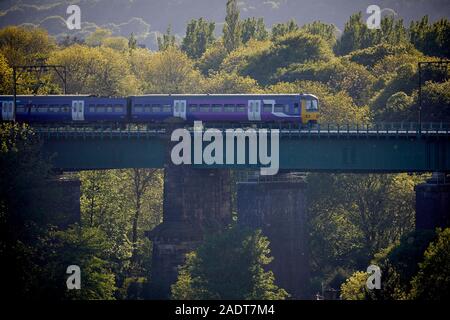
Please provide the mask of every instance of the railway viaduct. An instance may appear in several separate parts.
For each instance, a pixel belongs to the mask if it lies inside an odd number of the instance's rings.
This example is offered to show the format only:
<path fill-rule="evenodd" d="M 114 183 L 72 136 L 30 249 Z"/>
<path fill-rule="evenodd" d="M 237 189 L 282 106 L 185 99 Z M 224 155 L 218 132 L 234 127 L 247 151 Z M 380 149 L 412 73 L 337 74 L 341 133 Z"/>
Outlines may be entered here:
<path fill-rule="evenodd" d="M 305 225 L 307 200 L 304 191 L 307 185 L 296 172 L 340 172 L 363 173 L 430 172 L 434 175 L 429 181 L 416 187 L 416 228 L 428 229 L 450 225 L 450 179 L 445 179 L 450 170 L 450 125 L 440 124 L 403 124 L 379 124 L 368 126 L 351 126 L 323 125 L 319 128 L 307 130 L 293 127 L 279 129 L 279 160 L 280 172 L 274 176 L 263 176 L 255 175 L 239 178 L 237 184 L 239 223 L 255 228 L 261 228 L 271 241 L 272 254 L 275 258 L 270 267 L 274 271 L 279 285 L 285 288 L 296 298 L 301 298 L 308 275 L 308 250 Z M 164 186 L 163 223 L 147 234 L 153 241 L 153 265 L 151 277 L 156 298 L 164 298 L 168 296 L 171 284 L 176 280 L 177 266 L 183 262 L 184 254 L 196 247 L 206 233 L 218 230 L 231 222 L 231 179 L 230 170 L 249 169 L 257 172 L 262 165 L 245 162 L 241 164 L 214 164 L 174 165 L 169 156 L 176 142 L 170 141 L 170 134 L 176 127 L 172 125 L 163 127 L 118 129 L 106 128 L 35 128 L 42 141 L 44 152 L 52 156 L 53 168 L 62 171 L 71 171 L 118 168 L 164 168 Z M 70 193 L 75 189 L 70 183 Z M 250 147 L 246 144 L 247 155 Z"/>

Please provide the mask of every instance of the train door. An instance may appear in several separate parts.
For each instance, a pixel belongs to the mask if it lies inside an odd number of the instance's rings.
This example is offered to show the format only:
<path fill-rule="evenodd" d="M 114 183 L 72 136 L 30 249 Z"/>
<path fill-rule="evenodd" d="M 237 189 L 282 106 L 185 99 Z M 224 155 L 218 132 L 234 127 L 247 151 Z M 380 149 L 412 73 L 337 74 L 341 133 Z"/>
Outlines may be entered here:
<path fill-rule="evenodd" d="M 261 101 L 259 100 L 249 100 L 248 103 L 248 120 L 251 121 L 260 121 L 261 119 Z"/>
<path fill-rule="evenodd" d="M 73 101 L 72 102 L 72 120 L 75 121 L 84 121 L 84 101 L 82 100 L 75 100 Z"/>
<path fill-rule="evenodd" d="M 184 119 L 185 121 L 186 119 L 186 100 L 174 100 L 174 109 L 173 113 L 174 117 L 179 117 Z"/>
<path fill-rule="evenodd" d="M 14 101 L 3 101 L 2 104 L 2 118 L 3 120 L 12 121 L 15 119 Z"/>

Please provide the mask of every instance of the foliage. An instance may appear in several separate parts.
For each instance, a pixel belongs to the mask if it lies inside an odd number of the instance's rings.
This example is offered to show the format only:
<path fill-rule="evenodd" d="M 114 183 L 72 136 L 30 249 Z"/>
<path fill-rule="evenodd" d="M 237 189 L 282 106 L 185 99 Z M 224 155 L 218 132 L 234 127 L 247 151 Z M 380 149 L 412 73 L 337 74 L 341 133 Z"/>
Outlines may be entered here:
<path fill-rule="evenodd" d="M 28 28 L 13 26 L 0 29 L 0 53 L 4 55 L 7 61 L 10 66 L 17 65 L 23 65 L 34 64 L 41 60 L 45 60 L 48 56 L 56 47 L 54 39 L 50 37 L 45 30 L 37 28 Z"/>
<path fill-rule="evenodd" d="M 425 252 L 423 261 L 419 265 L 419 270 L 417 274 L 413 279 L 411 283 L 412 287 L 410 298 L 414 299 L 429 300 L 437 300 L 444 301 L 448 300 L 450 292 L 450 266 L 448 262 L 450 261 L 450 227 L 443 230 L 438 230 L 437 239 L 432 243 L 429 246 Z"/>
<path fill-rule="evenodd" d="M 419 21 L 412 21 L 409 30 L 409 34 L 410 42 L 419 50 L 428 55 L 441 57 L 450 58 L 450 22 L 447 18 L 443 18 L 429 25 L 428 16 L 426 15 Z"/>
<path fill-rule="evenodd" d="M 272 271 L 266 272 L 264 268 L 272 259 L 269 255 L 270 251 L 268 241 L 259 231 L 253 232 L 241 229 L 237 227 L 232 228 L 218 235 L 209 237 L 197 250 L 187 255 L 186 264 L 180 269 L 177 282 L 172 287 L 172 298 L 177 299 L 285 299 L 288 295 L 285 290 L 278 288 L 274 283 L 274 277 Z"/>
<path fill-rule="evenodd" d="M 248 18 L 244 20 L 243 19 L 241 29 L 242 27 L 242 41 L 244 44 L 251 40 L 252 39 L 256 40 L 261 41 L 267 40 L 269 35 L 268 31 L 266 29 L 263 18 Z"/>
<path fill-rule="evenodd" d="M 120 53 L 113 49 L 104 47 L 95 47 L 95 48 L 79 45 L 74 45 L 55 52 L 49 57 L 49 63 L 66 66 L 67 70 L 67 85 L 70 89 L 71 93 L 88 94 L 95 94 L 103 96 L 127 95 L 135 93 L 138 86 L 136 78 L 130 71 L 130 66 L 127 60 L 123 58 L 125 53 Z M 54 81 L 60 81 L 56 76 Z"/>
<path fill-rule="evenodd" d="M 241 42 L 242 33 L 241 24 L 239 20 L 239 16 L 240 14 L 238 9 L 236 0 L 227 0 L 226 7 L 226 12 L 225 23 L 223 29 L 223 37 L 224 45 L 227 51 L 230 52 L 236 49 L 240 46 Z"/>
<path fill-rule="evenodd" d="M 161 37 L 157 37 L 158 48 L 160 51 L 164 51 L 170 48 L 175 46 L 175 42 L 176 40 L 175 35 L 173 35 L 171 30 L 171 26 L 169 25 L 167 29 L 165 35 L 164 33 Z"/>
<path fill-rule="evenodd" d="M 199 72 L 195 69 L 193 61 L 189 59 L 187 55 L 175 47 L 172 46 L 163 51 L 153 54 L 144 67 L 145 67 L 147 72 L 144 77 L 144 92 L 149 93 L 184 93 L 201 92 L 203 78 Z"/>
<path fill-rule="evenodd" d="M 218 40 L 213 43 L 204 53 L 197 61 L 196 64 L 199 69 L 206 77 L 209 73 L 218 71 L 222 63 L 227 56 L 227 52 L 224 46 L 222 41 Z"/>
<path fill-rule="evenodd" d="M 249 77 L 244 77 L 240 76 L 234 72 L 230 73 L 224 72 L 223 71 L 211 75 L 205 85 L 204 91 L 207 93 L 255 93 L 259 92 L 259 88 L 257 82 L 253 79 Z"/>
<path fill-rule="evenodd" d="M 341 298 L 344 300 L 364 300 L 368 294 L 366 286 L 366 282 L 368 278 L 368 274 L 365 272 L 357 271 L 341 285 Z"/>
<path fill-rule="evenodd" d="M 275 24 L 272 28 L 271 33 L 272 33 L 271 37 L 273 41 L 274 40 L 285 35 L 296 31 L 300 29 L 299 28 L 295 21 L 296 20 L 289 20 L 288 22 L 284 23 Z"/>
<path fill-rule="evenodd" d="M 335 48 L 335 52 L 340 55 L 345 55 L 355 50 L 362 49 L 384 43 L 395 45 L 403 44 L 407 42 L 407 32 L 403 25 L 403 20 L 401 19 L 396 20 L 391 16 L 384 16 L 381 20 L 379 29 L 369 29 L 364 21 L 362 21 L 362 15 L 361 12 L 351 15 L 349 21 L 345 24 L 343 33 L 341 37 L 337 42 Z"/>
<path fill-rule="evenodd" d="M 183 40 L 181 48 L 191 58 L 197 59 L 201 57 L 206 50 L 215 40 L 214 36 L 215 22 L 208 22 L 202 18 L 197 20 L 193 19 L 188 23 L 186 30 L 186 35 Z"/>

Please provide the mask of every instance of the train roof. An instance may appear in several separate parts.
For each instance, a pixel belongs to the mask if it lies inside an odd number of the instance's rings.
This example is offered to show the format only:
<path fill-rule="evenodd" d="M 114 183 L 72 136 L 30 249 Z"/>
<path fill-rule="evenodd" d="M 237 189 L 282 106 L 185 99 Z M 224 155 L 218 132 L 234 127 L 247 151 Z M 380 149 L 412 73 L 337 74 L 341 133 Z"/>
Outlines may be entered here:
<path fill-rule="evenodd" d="M 287 96 L 294 97 L 299 96 L 303 96 L 312 97 L 317 99 L 317 96 L 307 93 L 298 93 L 294 94 L 290 93 L 286 94 L 280 93 L 266 93 L 262 94 L 252 93 L 240 93 L 236 94 L 156 94 L 134 95 L 129 96 L 132 97 L 187 97 L 191 96 L 200 97 L 212 97 L 235 96 Z M 106 98 L 127 98 L 124 96 L 101 96 L 82 94 L 66 94 L 64 95 L 17 95 L 17 97 L 73 97 Z M 0 95 L 0 97 L 15 97 L 12 95 Z"/>

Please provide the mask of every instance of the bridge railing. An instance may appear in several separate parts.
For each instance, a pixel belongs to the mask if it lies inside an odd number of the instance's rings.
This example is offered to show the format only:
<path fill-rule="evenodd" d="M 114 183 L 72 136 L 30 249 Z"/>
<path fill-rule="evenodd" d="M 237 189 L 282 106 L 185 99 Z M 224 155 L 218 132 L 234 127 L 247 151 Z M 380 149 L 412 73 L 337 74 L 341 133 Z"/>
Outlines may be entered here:
<path fill-rule="evenodd" d="M 228 129 L 246 129 L 250 128 L 257 129 L 278 129 L 281 135 L 297 135 L 301 136 L 306 135 L 338 135 L 342 134 L 353 135 L 406 135 L 434 134 L 445 135 L 450 135 L 450 123 L 425 122 L 421 124 L 413 122 L 379 122 L 381 123 L 359 124 L 319 124 L 311 126 L 304 126 L 300 124 L 283 124 L 259 123 L 237 124 L 203 123 L 202 131 L 212 128 L 224 131 Z M 43 138 L 50 137 L 62 138 L 91 137 L 95 138 L 132 137 L 142 138 L 160 136 L 166 133 L 167 126 L 163 124 L 134 124 L 118 127 L 111 124 L 97 124 L 93 126 L 86 125 L 82 126 L 56 126 L 42 125 L 34 127 L 35 132 Z M 186 129 L 193 131 L 192 125 L 185 125 Z"/>

